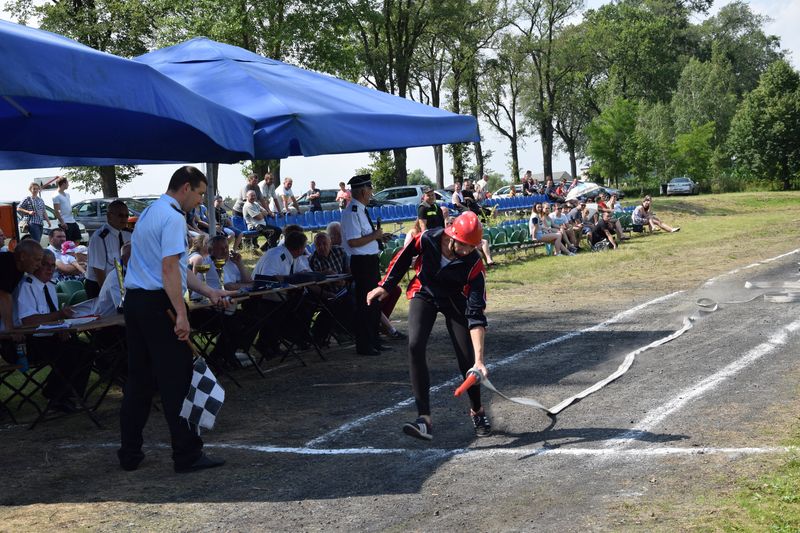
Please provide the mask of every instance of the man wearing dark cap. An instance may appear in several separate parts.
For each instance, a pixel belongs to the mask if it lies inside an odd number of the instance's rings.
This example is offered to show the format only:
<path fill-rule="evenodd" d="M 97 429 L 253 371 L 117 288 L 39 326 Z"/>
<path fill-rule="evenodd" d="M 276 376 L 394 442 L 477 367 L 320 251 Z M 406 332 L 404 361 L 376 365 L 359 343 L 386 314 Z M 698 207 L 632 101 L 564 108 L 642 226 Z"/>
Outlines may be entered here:
<path fill-rule="evenodd" d="M 441 208 L 436 204 L 434 190 L 430 187 L 423 188 L 423 200 L 418 209 L 418 219 L 422 231 L 435 228 L 444 227 L 444 217 Z"/>
<path fill-rule="evenodd" d="M 349 181 L 352 193 L 352 199 L 342 214 L 341 224 L 345 249 L 350 255 L 350 266 L 355 286 L 356 308 L 355 323 L 360 325 L 356 330 L 356 350 L 359 355 L 379 355 L 380 351 L 378 332 L 380 317 L 379 302 L 367 303 L 367 294 L 378 285 L 380 278 L 379 253 L 383 237 L 383 231 L 376 228 L 366 208 L 373 194 L 371 178 L 369 174 L 353 176 Z"/>

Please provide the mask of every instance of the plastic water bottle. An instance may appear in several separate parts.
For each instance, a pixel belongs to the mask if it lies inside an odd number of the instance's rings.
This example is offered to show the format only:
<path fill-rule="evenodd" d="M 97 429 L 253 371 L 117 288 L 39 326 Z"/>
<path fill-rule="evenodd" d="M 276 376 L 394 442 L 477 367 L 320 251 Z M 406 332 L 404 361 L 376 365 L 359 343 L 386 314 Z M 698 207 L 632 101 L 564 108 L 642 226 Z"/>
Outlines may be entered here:
<path fill-rule="evenodd" d="M 22 372 L 27 372 L 29 369 L 29 362 L 27 356 L 25 343 L 21 343 L 16 345 L 16 353 L 17 355 L 16 364 L 22 368 L 18 369 Z"/>
<path fill-rule="evenodd" d="M 553 255 L 553 245 L 549 243 L 548 242 L 545 246 L 546 255 L 550 256 Z"/>

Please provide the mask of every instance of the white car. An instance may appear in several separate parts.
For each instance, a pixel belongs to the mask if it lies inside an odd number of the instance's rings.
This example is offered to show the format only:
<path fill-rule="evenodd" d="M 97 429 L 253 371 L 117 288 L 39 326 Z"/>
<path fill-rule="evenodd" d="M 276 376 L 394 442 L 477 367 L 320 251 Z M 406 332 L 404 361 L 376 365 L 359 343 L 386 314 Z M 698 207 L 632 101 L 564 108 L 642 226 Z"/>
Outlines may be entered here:
<path fill-rule="evenodd" d="M 495 199 L 500 198 L 505 198 L 510 197 L 510 185 L 506 185 L 497 190 L 493 193 L 491 197 Z M 514 184 L 516 195 L 523 195 L 523 188 L 522 184 Z"/>
<path fill-rule="evenodd" d="M 674 195 L 690 195 L 699 194 L 699 184 L 687 177 L 676 177 L 668 182 L 666 192 L 667 196 Z"/>
<path fill-rule="evenodd" d="M 45 208 L 48 214 L 49 222 L 44 221 L 42 238 L 41 238 L 40 243 L 43 247 L 47 247 L 49 244 L 49 236 L 52 229 L 58 227 L 58 220 L 53 209 L 49 206 L 46 205 Z M 89 235 L 85 227 L 82 223 L 78 222 L 78 226 L 81 233 L 81 242 L 87 244 L 89 239 Z M 20 239 L 28 234 L 21 231 L 24 225 L 24 216 L 17 212 L 17 216 Z"/>

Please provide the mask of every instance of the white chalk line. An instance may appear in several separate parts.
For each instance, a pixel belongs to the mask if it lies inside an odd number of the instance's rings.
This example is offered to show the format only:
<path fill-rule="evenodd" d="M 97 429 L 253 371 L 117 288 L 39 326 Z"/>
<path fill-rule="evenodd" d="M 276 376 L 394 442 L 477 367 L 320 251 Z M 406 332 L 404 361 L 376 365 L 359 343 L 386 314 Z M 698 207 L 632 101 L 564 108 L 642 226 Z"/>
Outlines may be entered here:
<path fill-rule="evenodd" d="M 527 356 L 586 333 L 603 330 L 609 326 L 627 318 L 650 306 L 663 302 L 676 296 L 685 291 L 676 291 L 623 311 L 606 321 L 583 329 L 571 332 L 533 346 L 487 365 L 489 371 L 515 362 Z M 414 403 L 414 398 L 410 397 L 384 409 L 359 418 L 343 425 L 307 442 L 306 446 L 311 448 L 320 446 L 335 437 L 373 420 L 396 412 Z M 430 388 L 430 394 L 432 395 L 445 388 L 451 388 L 462 382 L 463 378 L 459 376 Z"/>
<path fill-rule="evenodd" d="M 232 450 L 279 455 L 293 455 L 322 457 L 343 456 L 400 456 L 414 458 L 437 459 L 474 459 L 498 457 L 533 457 L 562 456 L 582 457 L 633 458 L 676 456 L 720 455 L 732 456 L 797 453 L 800 449 L 792 446 L 778 447 L 657 447 L 639 449 L 580 448 L 550 446 L 531 448 L 527 447 L 507 448 L 422 448 L 418 449 L 402 448 L 374 448 L 370 447 L 348 448 L 320 448 L 218 443 L 204 445 L 206 449 Z M 119 443 L 98 443 L 93 445 L 81 444 L 61 445 L 58 449 L 97 448 L 117 448 Z M 171 449 L 167 443 L 158 443 L 145 446 L 145 449 Z"/>
<path fill-rule="evenodd" d="M 776 256 L 742 267 L 738 268 L 714 277 L 706 281 L 703 286 L 709 286 L 723 278 L 741 272 L 741 271 L 751 269 L 761 265 L 770 263 L 800 252 L 800 248 L 788 252 L 777 256 Z"/>
<path fill-rule="evenodd" d="M 754 363 L 766 355 L 785 345 L 790 335 L 800 329 L 800 319 L 784 326 L 772 334 L 769 339 L 750 350 L 741 357 L 720 370 L 689 387 L 677 393 L 674 398 L 657 408 L 649 412 L 639 425 L 607 444 L 608 447 L 621 448 L 629 445 L 645 432 L 649 432 L 669 416 L 679 410 L 687 404 L 714 389 L 722 383 Z"/>

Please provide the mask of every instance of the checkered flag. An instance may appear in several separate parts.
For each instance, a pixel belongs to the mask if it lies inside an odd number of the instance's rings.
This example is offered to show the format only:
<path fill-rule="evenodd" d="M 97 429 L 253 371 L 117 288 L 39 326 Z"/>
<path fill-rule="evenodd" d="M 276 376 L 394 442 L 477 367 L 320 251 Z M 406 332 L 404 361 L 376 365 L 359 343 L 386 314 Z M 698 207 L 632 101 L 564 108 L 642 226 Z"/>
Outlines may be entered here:
<path fill-rule="evenodd" d="M 184 400 L 180 415 L 196 428 L 199 435 L 200 428 L 212 429 L 217 415 L 225 399 L 225 391 L 219 384 L 216 378 L 202 357 L 197 357 L 194 362 L 192 379 L 188 394 Z"/>

